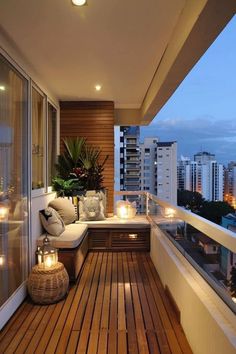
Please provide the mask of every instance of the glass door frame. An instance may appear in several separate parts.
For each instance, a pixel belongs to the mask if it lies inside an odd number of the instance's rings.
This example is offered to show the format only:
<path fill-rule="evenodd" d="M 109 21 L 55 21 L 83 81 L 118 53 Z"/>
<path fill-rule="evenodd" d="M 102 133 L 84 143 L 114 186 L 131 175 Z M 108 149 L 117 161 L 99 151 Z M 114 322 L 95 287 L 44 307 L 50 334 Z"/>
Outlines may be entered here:
<path fill-rule="evenodd" d="M 28 273 L 31 268 L 32 264 L 32 251 L 31 228 L 31 186 L 32 182 L 31 173 L 31 117 L 31 89 L 32 81 L 22 68 L 7 54 L 5 50 L 0 47 L 0 53 L 9 63 L 27 82 L 27 157 L 27 178 L 28 182 L 27 189 L 27 200 L 28 218 L 27 223 L 28 241 L 27 245 L 28 249 L 28 253 L 27 266 Z M 27 291 L 27 278 L 21 284 L 10 296 L 0 308 L 0 329 L 1 329 L 17 309 L 26 297 Z"/>

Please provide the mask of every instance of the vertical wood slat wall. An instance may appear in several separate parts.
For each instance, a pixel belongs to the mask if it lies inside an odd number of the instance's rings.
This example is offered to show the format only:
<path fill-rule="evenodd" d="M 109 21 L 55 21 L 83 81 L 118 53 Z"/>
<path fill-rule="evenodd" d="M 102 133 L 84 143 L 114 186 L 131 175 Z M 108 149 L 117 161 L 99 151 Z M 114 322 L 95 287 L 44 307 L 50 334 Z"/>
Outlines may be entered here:
<path fill-rule="evenodd" d="M 61 140 L 60 150 L 63 151 L 62 138 L 69 137 L 75 137 L 77 136 L 86 138 L 88 143 L 98 147 L 102 150 L 101 157 L 103 159 L 106 155 L 110 155 L 105 165 L 104 173 L 104 187 L 106 187 L 108 191 L 108 208 L 107 213 L 113 213 L 114 178 L 114 103 L 109 101 L 62 101 L 60 104 L 60 134 Z"/>

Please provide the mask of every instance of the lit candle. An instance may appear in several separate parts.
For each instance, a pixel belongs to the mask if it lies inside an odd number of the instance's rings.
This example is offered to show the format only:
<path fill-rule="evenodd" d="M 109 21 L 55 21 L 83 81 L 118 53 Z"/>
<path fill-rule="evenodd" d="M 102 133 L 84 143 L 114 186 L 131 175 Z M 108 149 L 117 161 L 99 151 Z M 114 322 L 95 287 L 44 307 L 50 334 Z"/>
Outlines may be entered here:
<path fill-rule="evenodd" d="M 49 268 L 52 267 L 53 263 L 54 263 L 52 257 L 51 256 L 47 256 L 45 260 L 45 266 Z"/>
<path fill-rule="evenodd" d="M 6 219 L 8 215 L 9 210 L 8 208 L 4 206 L 0 206 L 0 220 L 2 221 Z"/>
<path fill-rule="evenodd" d="M 0 255 L 0 267 L 3 267 L 5 263 L 5 255 Z"/>
<path fill-rule="evenodd" d="M 122 206 L 118 209 L 119 217 L 123 218 L 127 218 L 128 214 L 128 211 L 126 206 Z"/>
<path fill-rule="evenodd" d="M 171 208 L 166 208 L 165 211 L 165 216 L 168 218 L 173 218 L 175 215 L 175 210 Z"/>

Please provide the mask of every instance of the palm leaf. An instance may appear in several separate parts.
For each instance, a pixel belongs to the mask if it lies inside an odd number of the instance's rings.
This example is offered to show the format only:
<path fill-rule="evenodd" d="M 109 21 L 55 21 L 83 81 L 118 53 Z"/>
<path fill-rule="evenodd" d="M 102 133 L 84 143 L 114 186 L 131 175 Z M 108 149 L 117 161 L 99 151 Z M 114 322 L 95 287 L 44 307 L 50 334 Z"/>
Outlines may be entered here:
<path fill-rule="evenodd" d="M 75 168 L 80 158 L 81 153 L 84 147 L 86 139 L 78 137 L 74 138 L 70 137 L 67 137 L 63 139 L 64 146 L 65 144 L 66 151 L 68 155 L 72 161 L 74 165 Z"/>

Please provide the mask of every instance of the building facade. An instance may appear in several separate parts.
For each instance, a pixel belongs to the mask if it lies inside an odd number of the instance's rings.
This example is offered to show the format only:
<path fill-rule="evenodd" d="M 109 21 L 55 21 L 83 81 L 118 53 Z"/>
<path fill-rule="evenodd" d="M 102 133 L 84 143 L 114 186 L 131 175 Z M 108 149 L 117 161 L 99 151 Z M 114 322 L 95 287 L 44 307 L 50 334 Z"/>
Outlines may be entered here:
<path fill-rule="evenodd" d="M 203 198 L 209 201 L 223 201 L 224 182 L 224 178 L 223 165 L 218 163 L 215 159 L 215 155 L 206 152 L 202 152 L 194 155 L 194 161 L 190 161 L 190 159 L 182 156 L 178 163 L 177 171 L 178 177 L 178 190 L 188 190 L 202 194 Z"/>

